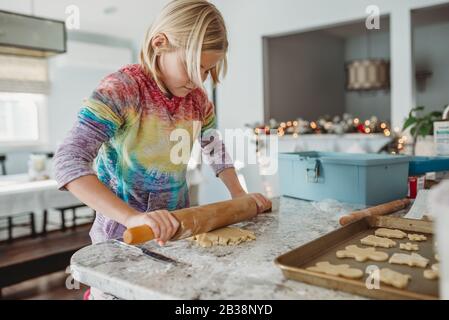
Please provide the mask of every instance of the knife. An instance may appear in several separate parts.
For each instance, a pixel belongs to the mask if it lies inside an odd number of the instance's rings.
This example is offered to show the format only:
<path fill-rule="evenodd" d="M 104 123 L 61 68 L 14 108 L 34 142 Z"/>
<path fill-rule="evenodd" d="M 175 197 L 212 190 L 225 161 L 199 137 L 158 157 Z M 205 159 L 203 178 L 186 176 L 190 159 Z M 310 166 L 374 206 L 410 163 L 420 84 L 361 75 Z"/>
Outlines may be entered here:
<path fill-rule="evenodd" d="M 170 263 L 174 265 L 187 265 L 186 263 L 178 261 L 166 256 L 148 249 L 142 246 L 134 245 L 129 245 L 124 242 L 123 243 L 123 238 L 119 238 L 114 240 L 114 241 L 123 246 L 134 249 L 138 249 L 141 252 L 146 256 L 156 261 L 164 263 Z"/>

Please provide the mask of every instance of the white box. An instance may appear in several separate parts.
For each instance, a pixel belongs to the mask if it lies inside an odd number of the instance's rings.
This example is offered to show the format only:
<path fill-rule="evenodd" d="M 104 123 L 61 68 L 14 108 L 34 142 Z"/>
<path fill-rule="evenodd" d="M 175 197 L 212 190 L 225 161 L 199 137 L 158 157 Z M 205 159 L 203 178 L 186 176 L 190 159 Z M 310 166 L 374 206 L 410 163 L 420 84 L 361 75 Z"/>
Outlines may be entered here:
<path fill-rule="evenodd" d="M 449 121 L 437 121 L 439 122 L 434 122 L 434 135 L 435 147 L 436 155 L 443 156 L 449 156 Z"/>

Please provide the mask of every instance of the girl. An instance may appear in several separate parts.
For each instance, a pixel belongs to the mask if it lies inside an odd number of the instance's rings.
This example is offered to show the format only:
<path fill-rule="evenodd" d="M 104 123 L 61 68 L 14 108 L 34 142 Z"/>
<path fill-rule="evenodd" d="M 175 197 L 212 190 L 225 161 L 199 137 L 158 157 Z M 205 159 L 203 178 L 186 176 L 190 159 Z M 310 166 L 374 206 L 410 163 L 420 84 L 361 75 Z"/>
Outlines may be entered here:
<path fill-rule="evenodd" d="M 145 224 L 151 227 L 158 243 L 162 245 L 174 235 L 180 223 L 168 211 L 189 206 L 186 178 L 186 164 L 172 161 L 170 157 L 171 151 L 176 142 L 171 141 L 170 134 L 176 129 L 182 129 L 189 133 L 191 142 L 198 135 L 194 123 L 201 123 L 201 144 L 207 156 L 215 173 L 225 184 L 233 198 L 246 194 L 238 181 L 235 171 L 222 143 L 217 139 L 210 139 L 215 122 L 214 108 L 203 90 L 202 84 L 209 75 L 215 85 L 226 66 L 226 56 L 228 44 L 226 30 L 222 16 L 215 6 L 204 0 L 175 0 L 165 7 L 148 32 L 140 53 L 140 63 L 126 66 L 104 78 L 83 105 L 78 115 L 78 120 L 56 152 L 54 161 L 56 176 L 60 189 L 70 191 L 84 203 L 96 211 L 96 218 L 90 233 L 93 243 L 121 237 L 126 228 Z M 252 194 L 260 213 L 271 206 L 270 201 L 260 194 Z M 95 171 L 91 167 L 95 158 Z"/>

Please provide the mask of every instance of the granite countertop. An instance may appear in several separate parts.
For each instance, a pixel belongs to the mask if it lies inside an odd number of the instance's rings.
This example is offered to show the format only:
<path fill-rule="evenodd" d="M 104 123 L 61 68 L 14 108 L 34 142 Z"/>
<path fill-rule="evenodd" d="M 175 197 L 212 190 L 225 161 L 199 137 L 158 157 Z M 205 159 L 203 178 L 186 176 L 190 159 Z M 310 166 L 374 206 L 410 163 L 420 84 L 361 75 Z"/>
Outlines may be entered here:
<path fill-rule="evenodd" d="M 299 282 L 285 279 L 280 269 L 273 263 L 276 257 L 329 232 L 339 227 L 338 218 L 345 212 L 360 208 L 360 206 L 327 202 L 316 203 L 281 197 L 273 201 L 274 212 L 259 215 L 251 220 L 234 225 L 253 231 L 257 237 L 256 241 L 246 242 L 236 246 L 218 246 L 210 248 L 202 248 L 188 240 L 173 241 L 162 248 L 153 241 L 145 244 L 145 248 L 176 260 L 178 264 L 166 263 L 155 260 L 142 253 L 140 249 L 131 247 L 114 240 L 85 247 L 74 254 L 71 260 L 72 276 L 80 282 L 116 296 L 123 299 L 362 299 L 358 296 L 309 285 Z"/>

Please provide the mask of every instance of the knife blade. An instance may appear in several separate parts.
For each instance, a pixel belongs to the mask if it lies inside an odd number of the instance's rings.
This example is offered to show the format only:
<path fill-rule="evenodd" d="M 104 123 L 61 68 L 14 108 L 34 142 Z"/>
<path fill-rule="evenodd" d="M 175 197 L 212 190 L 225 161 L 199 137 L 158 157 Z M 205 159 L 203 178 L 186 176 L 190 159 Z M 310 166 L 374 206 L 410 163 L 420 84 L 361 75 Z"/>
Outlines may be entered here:
<path fill-rule="evenodd" d="M 123 243 L 123 238 L 122 238 L 115 239 L 116 242 L 123 246 L 134 249 L 138 249 L 141 252 L 146 256 L 156 261 L 164 263 L 170 263 L 175 265 L 179 265 L 184 264 L 185 266 L 185 263 L 181 262 L 178 261 L 166 256 L 139 245 L 129 245 L 124 242 Z"/>

